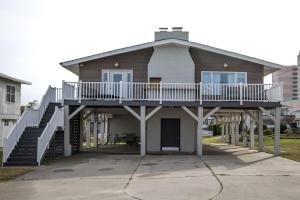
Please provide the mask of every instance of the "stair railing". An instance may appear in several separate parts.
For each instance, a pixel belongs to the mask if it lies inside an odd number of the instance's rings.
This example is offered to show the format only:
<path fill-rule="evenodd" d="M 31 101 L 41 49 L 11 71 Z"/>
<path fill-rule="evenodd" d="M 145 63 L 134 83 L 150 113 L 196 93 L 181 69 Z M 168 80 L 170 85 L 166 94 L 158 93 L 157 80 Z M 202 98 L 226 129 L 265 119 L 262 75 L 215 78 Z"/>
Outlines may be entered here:
<path fill-rule="evenodd" d="M 55 111 L 51 119 L 47 124 L 43 132 L 39 138 L 38 136 L 37 149 L 37 161 L 39 166 L 47 148 L 49 147 L 50 143 L 51 140 L 54 134 L 58 127 L 63 127 L 64 120 L 63 117 L 64 113 L 63 108 L 60 108 L 56 106 L 55 109 Z"/>
<path fill-rule="evenodd" d="M 10 131 L 8 135 L 4 138 L 3 139 L 3 161 L 1 162 L 6 162 L 9 156 L 13 150 L 20 138 L 22 134 L 26 127 L 38 126 L 47 107 L 50 102 L 58 102 L 61 91 L 60 89 L 49 86 L 45 94 L 42 99 L 40 106 L 36 109 L 26 109 L 22 115 L 17 122 Z"/>

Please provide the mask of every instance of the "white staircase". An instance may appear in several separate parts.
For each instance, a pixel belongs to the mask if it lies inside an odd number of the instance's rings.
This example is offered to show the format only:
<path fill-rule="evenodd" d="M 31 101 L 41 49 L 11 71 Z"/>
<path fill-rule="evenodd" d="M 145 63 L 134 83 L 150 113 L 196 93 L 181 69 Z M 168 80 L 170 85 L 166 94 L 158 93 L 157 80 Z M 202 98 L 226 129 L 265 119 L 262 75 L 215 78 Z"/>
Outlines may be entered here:
<path fill-rule="evenodd" d="M 22 163 L 30 165 L 30 163 L 40 163 L 41 155 L 37 156 L 38 154 L 33 148 L 26 148 L 26 145 L 31 146 L 37 145 L 37 141 L 30 141 L 36 139 L 37 132 L 43 130 L 43 132 L 39 139 L 40 143 L 39 149 L 40 149 L 39 153 L 42 154 L 45 152 L 43 145 L 47 142 L 49 143 L 50 141 L 48 132 L 49 132 L 50 125 L 47 124 L 48 120 L 45 113 L 49 105 L 54 103 L 58 105 L 61 101 L 61 89 L 49 86 L 45 94 L 42 99 L 41 103 L 38 109 L 26 109 L 20 118 L 14 126 L 6 138 L 4 138 L 3 153 L 3 164 L 9 166 L 22 165 Z M 62 108 L 56 109 L 50 120 L 49 123 L 51 122 L 51 127 L 55 127 L 55 123 L 62 127 L 63 119 L 58 117 L 61 112 L 63 113 Z M 27 134 L 22 144 L 22 149 L 19 148 L 17 154 L 20 157 L 10 157 L 15 148 L 16 148 L 23 133 Z M 36 162 L 32 162 L 33 157 L 25 158 L 31 150 L 31 156 L 36 156 L 39 158 Z M 24 162 L 20 162 L 21 158 L 24 157 Z M 28 131 L 26 133 L 26 129 L 33 130 L 32 132 Z M 18 160 L 18 162 L 14 162 L 14 160 Z M 48 133 L 43 133 L 46 131 Z M 52 118 L 55 118 L 54 121 Z M 48 141 L 45 139 L 49 139 Z M 32 144 L 29 143 L 32 142 Z"/>

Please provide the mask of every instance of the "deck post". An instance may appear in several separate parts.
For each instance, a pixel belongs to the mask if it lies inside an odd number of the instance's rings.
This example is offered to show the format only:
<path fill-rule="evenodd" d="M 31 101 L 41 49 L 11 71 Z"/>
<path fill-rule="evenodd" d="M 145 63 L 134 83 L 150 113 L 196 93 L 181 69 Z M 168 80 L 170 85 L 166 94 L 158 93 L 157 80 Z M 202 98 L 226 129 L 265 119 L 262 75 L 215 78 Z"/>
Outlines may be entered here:
<path fill-rule="evenodd" d="M 225 124 L 223 120 L 223 119 L 222 117 L 221 128 L 221 139 L 223 143 L 224 141 L 224 137 L 225 133 L 224 135 L 225 131 Z"/>
<path fill-rule="evenodd" d="M 280 111 L 281 111 L 280 107 L 276 107 L 278 108 L 275 108 L 275 127 L 274 144 L 274 155 L 277 156 L 280 154 L 280 113 L 281 115 Z"/>
<path fill-rule="evenodd" d="M 236 145 L 239 145 L 239 140 L 240 136 L 239 129 L 239 120 L 237 120 L 235 124 L 235 133 Z"/>
<path fill-rule="evenodd" d="M 87 119 L 86 134 L 86 149 L 90 149 L 90 135 L 91 131 L 90 130 L 91 124 L 90 119 Z"/>
<path fill-rule="evenodd" d="M 199 88 L 200 86 L 200 93 L 199 91 L 200 95 L 199 94 L 200 101 L 200 105 L 202 105 L 202 98 L 203 88 L 203 84 L 201 80 L 200 84 Z"/>
<path fill-rule="evenodd" d="M 160 102 L 158 103 L 162 104 L 162 97 L 163 99 L 162 94 L 163 96 L 162 87 L 162 81 L 160 81 L 160 86 L 159 84 L 160 88 Z"/>
<path fill-rule="evenodd" d="M 200 107 L 198 107 L 197 120 L 197 138 L 196 136 L 197 140 L 197 154 L 198 156 L 202 156 L 203 154 L 202 148 L 203 150 L 202 143 L 202 137 L 203 121 L 203 107 L 198 106 Z"/>
<path fill-rule="evenodd" d="M 243 86 L 241 81 L 239 85 L 239 91 L 240 89 L 239 93 L 240 91 L 240 105 L 243 105 Z"/>
<path fill-rule="evenodd" d="M 97 148 L 98 144 L 98 124 L 97 113 L 94 113 L 93 116 L 93 148 Z"/>
<path fill-rule="evenodd" d="M 65 92 L 65 87 L 64 89 L 65 82 L 66 81 L 62 80 L 62 93 L 61 102 L 62 100 L 61 105 L 64 106 Z"/>
<path fill-rule="evenodd" d="M 228 142 L 228 138 L 229 132 L 228 130 L 229 126 L 228 120 L 226 117 L 225 128 L 225 138 L 224 142 Z"/>
<path fill-rule="evenodd" d="M 101 137 L 101 145 L 104 145 L 105 143 L 105 115 L 103 114 L 101 114 L 101 120 L 100 129 L 101 133 L 100 131 Z"/>
<path fill-rule="evenodd" d="M 146 136 L 146 119 L 145 121 L 146 110 L 145 106 L 141 106 L 140 109 L 140 140 L 141 138 L 140 154 L 142 156 L 144 156 L 146 152 L 146 140 L 145 142 Z"/>
<path fill-rule="evenodd" d="M 263 130 L 263 115 L 261 111 L 258 111 L 258 123 L 259 121 L 258 125 L 259 141 L 259 152 L 263 152 L 264 150 L 264 145 Z"/>
<path fill-rule="evenodd" d="M 78 87 L 79 87 L 78 101 L 78 103 L 81 103 L 82 93 L 82 80 L 80 80 L 79 83 Z"/>
<path fill-rule="evenodd" d="M 70 137 L 70 128 L 69 111 L 69 107 L 70 106 L 66 105 L 64 107 L 64 156 L 71 156 L 72 152 L 71 150 Z"/>
<path fill-rule="evenodd" d="M 250 116 L 250 149 L 252 149 L 253 151 L 254 147 L 254 141 L 255 143 L 254 139 L 255 141 L 254 136 L 254 121 Z"/>
<path fill-rule="evenodd" d="M 121 80 L 119 83 L 119 92 L 120 90 L 119 95 L 119 102 L 121 105 L 122 101 L 123 89 L 123 83 Z"/>
<path fill-rule="evenodd" d="M 236 123 L 232 120 L 230 123 L 230 127 L 231 139 L 231 145 L 236 145 L 235 140 L 235 128 L 233 127 L 235 127 L 234 123 Z"/>
<path fill-rule="evenodd" d="M 83 149 L 83 112 L 80 112 L 80 122 L 79 120 L 80 126 L 80 151 L 84 150 Z"/>

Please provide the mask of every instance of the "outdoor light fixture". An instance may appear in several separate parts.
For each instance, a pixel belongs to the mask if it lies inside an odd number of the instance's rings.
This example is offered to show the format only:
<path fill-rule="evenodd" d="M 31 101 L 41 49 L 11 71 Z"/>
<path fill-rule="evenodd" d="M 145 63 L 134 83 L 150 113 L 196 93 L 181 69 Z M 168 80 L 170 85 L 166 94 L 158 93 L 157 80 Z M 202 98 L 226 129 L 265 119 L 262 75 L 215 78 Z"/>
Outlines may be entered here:
<path fill-rule="evenodd" d="M 228 66 L 227 62 L 224 63 L 224 68 L 227 68 Z"/>
<path fill-rule="evenodd" d="M 113 65 L 117 68 L 119 67 L 119 63 L 117 62 Z"/>

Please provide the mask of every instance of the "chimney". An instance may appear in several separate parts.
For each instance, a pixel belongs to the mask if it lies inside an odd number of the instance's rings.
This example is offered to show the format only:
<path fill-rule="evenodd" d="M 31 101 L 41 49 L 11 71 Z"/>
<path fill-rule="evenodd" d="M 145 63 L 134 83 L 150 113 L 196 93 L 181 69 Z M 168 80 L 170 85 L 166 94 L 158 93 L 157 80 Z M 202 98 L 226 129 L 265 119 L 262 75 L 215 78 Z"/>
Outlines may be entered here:
<path fill-rule="evenodd" d="M 172 27 L 172 31 L 168 31 L 168 28 L 164 27 L 161 27 L 160 26 L 159 31 L 155 32 L 155 41 L 157 41 L 169 39 L 175 39 L 188 41 L 189 39 L 189 32 L 185 31 L 182 31 L 183 28 L 181 27 Z"/>
<path fill-rule="evenodd" d="M 300 50 L 297 58 L 299 59 L 297 59 L 298 61 L 297 63 L 299 67 L 300 65 Z"/>

